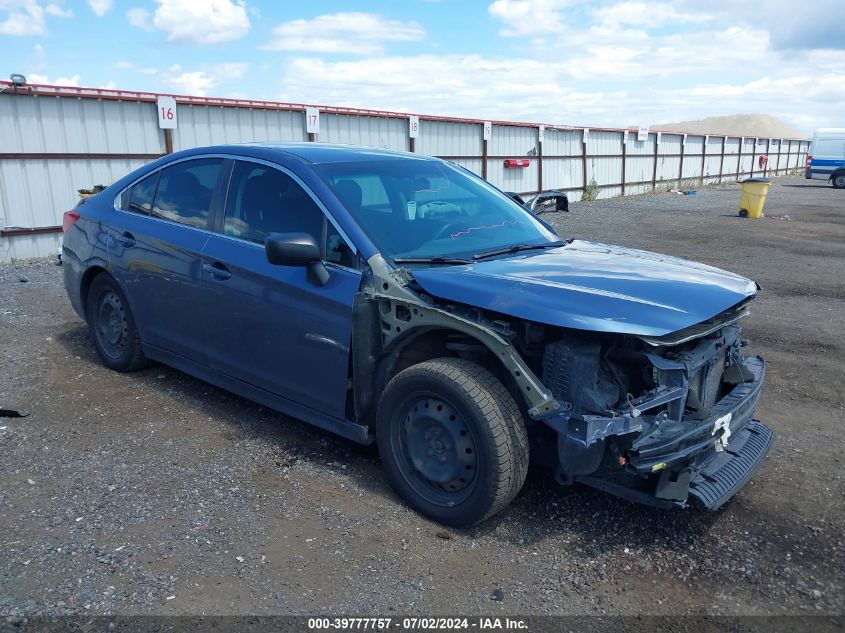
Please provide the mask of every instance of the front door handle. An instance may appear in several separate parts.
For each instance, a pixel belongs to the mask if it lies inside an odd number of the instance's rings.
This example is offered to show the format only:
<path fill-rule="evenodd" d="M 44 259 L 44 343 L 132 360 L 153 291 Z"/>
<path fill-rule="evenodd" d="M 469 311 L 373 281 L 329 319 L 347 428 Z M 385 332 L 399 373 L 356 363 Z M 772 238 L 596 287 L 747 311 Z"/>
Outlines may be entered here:
<path fill-rule="evenodd" d="M 219 262 L 216 262 L 212 264 L 203 264 L 202 270 L 208 274 L 214 279 L 220 281 L 224 281 L 230 279 L 232 275 L 230 271 L 225 266 Z"/>
<path fill-rule="evenodd" d="M 116 237 L 117 242 L 119 242 L 122 246 L 127 247 L 131 247 L 135 245 L 136 241 L 133 235 L 130 232 L 126 231 Z"/>

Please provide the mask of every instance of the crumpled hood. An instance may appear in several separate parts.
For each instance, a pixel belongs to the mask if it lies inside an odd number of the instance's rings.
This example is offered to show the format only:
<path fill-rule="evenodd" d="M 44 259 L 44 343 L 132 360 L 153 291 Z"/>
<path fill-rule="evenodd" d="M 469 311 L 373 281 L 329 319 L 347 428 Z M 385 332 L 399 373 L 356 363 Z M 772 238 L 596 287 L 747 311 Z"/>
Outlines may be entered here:
<path fill-rule="evenodd" d="M 609 332 L 647 336 L 663 336 L 709 319 L 756 293 L 757 287 L 753 281 L 713 267 L 673 257 L 622 247 L 577 240 L 558 248 L 462 265 L 424 268 L 412 270 L 413 277 L 426 292 L 436 297 L 550 325 L 600 332 Z"/>

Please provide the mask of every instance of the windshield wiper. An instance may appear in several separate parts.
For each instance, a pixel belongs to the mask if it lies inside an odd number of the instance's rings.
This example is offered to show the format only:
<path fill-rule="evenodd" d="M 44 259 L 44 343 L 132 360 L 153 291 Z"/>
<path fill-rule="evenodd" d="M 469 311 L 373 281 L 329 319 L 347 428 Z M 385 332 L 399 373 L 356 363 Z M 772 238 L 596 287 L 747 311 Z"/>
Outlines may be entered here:
<path fill-rule="evenodd" d="M 558 241 L 554 242 L 537 244 L 531 244 L 525 243 L 512 245 L 474 254 L 472 259 L 476 260 L 503 254 L 514 253 L 527 250 L 552 248 L 562 246 L 566 243 L 562 241 Z"/>
<path fill-rule="evenodd" d="M 434 264 L 468 264 L 472 263 L 471 260 L 461 258 L 438 256 L 433 256 L 431 257 L 421 257 L 393 258 L 394 263 L 399 264 L 429 263 Z"/>

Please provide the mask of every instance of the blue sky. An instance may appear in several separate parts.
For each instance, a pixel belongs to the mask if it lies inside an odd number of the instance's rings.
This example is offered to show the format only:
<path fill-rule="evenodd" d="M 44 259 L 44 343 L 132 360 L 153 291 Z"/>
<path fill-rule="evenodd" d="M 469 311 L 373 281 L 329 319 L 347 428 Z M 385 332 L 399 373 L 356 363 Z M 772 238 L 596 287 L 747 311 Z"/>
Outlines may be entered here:
<path fill-rule="evenodd" d="M 263 2 L 255 0 L 0 0 L 0 73 L 22 72 L 35 82 L 352 106 L 433 114 L 594 126 L 648 125 L 727 114 L 761 112 L 779 116 L 805 134 L 820 126 L 845 125 L 842 112 L 845 95 L 845 6 L 841 0 L 815 0 L 812 4 L 786 0 L 729 0 L 644 2 L 636 0 L 451 0 Z"/>

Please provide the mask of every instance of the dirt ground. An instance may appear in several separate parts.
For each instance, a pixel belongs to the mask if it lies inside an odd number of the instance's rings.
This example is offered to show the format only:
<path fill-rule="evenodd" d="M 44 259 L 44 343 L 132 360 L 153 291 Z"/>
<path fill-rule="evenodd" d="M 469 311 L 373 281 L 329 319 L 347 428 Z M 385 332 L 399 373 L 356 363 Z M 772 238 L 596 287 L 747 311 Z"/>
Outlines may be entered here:
<path fill-rule="evenodd" d="M 736 218 L 737 186 L 727 184 L 684 197 L 666 193 L 572 205 L 572 213 L 548 215 L 561 234 L 639 247 L 706 262 L 757 279 L 763 290 L 744 326 L 752 351 L 768 359 L 767 383 L 757 415 L 777 432 L 777 444 L 758 475 L 721 512 L 663 511 L 639 507 L 584 487 L 559 488 L 548 473 L 533 469 L 522 492 L 507 511 L 470 530 L 448 530 L 408 510 L 385 483 L 375 450 L 340 439 L 160 365 L 132 374 L 111 373 L 98 363 L 85 327 L 68 305 L 58 265 L 43 260 L 0 266 L 0 405 L 28 407 L 30 417 L 0 419 L 0 615 L 71 614 L 425 613 L 450 614 L 841 614 L 845 611 L 845 507 L 843 421 L 845 401 L 845 192 L 792 176 L 774 181 L 763 220 Z"/>

